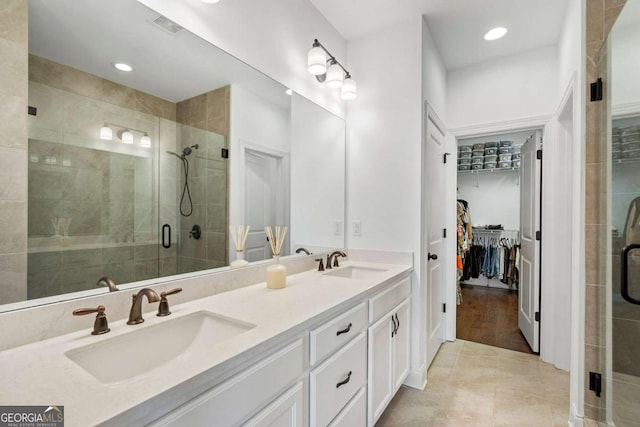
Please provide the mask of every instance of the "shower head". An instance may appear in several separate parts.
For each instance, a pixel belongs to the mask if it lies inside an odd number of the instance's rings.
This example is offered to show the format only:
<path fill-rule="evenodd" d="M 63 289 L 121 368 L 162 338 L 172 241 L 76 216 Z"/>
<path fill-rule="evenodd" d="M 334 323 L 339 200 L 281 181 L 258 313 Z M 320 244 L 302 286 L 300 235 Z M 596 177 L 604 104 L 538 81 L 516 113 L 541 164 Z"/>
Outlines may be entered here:
<path fill-rule="evenodd" d="M 173 155 L 177 157 L 182 160 L 184 157 L 184 155 L 182 155 L 182 156 L 174 152 L 170 151 L 166 151 L 167 154 Z"/>

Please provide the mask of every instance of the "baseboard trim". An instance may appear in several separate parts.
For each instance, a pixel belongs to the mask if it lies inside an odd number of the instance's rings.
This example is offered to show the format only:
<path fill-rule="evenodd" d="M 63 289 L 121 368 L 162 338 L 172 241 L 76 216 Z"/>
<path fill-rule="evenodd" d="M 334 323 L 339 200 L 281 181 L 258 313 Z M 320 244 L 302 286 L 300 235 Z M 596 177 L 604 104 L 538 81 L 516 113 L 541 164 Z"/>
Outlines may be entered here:
<path fill-rule="evenodd" d="M 420 390 L 424 390 L 426 386 L 427 381 L 426 374 L 426 367 L 423 367 L 417 371 L 414 370 L 410 371 L 408 375 L 403 384 L 408 387 Z"/>
<path fill-rule="evenodd" d="M 570 417 L 568 421 L 568 425 L 571 427 L 584 427 L 584 423 L 583 418 L 582 416 L 576 413 L 576 409 L 574 405 L 571 405 Z"/>

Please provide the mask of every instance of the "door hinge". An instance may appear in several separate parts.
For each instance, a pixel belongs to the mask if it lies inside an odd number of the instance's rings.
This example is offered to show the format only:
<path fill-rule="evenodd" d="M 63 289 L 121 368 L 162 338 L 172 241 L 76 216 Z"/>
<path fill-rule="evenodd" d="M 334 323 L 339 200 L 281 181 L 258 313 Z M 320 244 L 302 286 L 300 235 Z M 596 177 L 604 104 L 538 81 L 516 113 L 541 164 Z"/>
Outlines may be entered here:
<path fill-rule="evenodd" d="M 443 238 L 446 238 L 447 236 L 447 230 L 445 227 L 443 230 Z"/>
<path fill-rule="evenodd" d="M 446 313 L 446 303 L 443 303 L 442 305 L 442 309 L 443 313 Z"/>
<path fill-rule="evenodd" d="M 538 241 L 541 241 L 541 231 L 536 231 L 535 235 L 535 239 Z"/>
<path fill-rule="evenodd" d="M 534 320 L 538 322 L 540 321 L 540 312 L 535 312 L 534 316 Z"/>
<path fill-rule="evenodd" d="M 443 163 L 445 163 L 446 165 L 447 161 L 447 156 L 452 154 L 450 153 L 444 153 L 443 156 Z"/>
<path fill-rule="evenodd" d="M 602 384 L 602 375 L 599 373 L 593 372 L 589 372 L 589 390 L 594 391 L 596 396 L 599 397 L 601 396 Z"/>
<path fill-rule="evenodd" d="M 542 149 L 538 149 L 536 153 L 536 158 L 540 160 L 544 157 L 543 156 Z"/>
<path fill-rule="evenodd" d="M 228 159 L 229 157 L 229 150 L 226 148 L 222 148 L 221 151 L 221 157 L 225 159 Z"/>
<path fill-rule="evenodd" d="M 37 107 L 32 106 L 28 106 L 28 114 L 31 115 L 36 116 L 37 114 Z"/>
<path fill-rule="evenodd" d="M 603 98 L 603 82 L 601 78 L 598 78 L 596 81 L 590 84 L 590 101 L 592 102 L 597 101 L 601 101 Z"/>

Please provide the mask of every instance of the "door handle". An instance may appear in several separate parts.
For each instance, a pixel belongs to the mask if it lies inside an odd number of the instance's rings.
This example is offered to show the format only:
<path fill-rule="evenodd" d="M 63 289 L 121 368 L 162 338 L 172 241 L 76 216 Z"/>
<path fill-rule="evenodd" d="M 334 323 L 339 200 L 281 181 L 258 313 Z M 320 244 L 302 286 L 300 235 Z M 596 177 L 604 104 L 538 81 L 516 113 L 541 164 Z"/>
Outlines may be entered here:
<path fill-rule="evenodd" d="M 393 338 L 395 336 L 397 329 L 397 327 L 395 319 L 393 315 L 392 315 L 391 319 L 393 324 L 393 328 L 391 336 Z"/>
<path fill-rule="evenodd" d="M 621 293 L 623 298 L 627 301 L 633 304 L 640 305 L 640 300 L 635 299 L 629 295 L 628 286 L 628 253 L 635 249 L 640 249 L 640 244 L 630 244 L 622 249 L 621 256 Z"/>
<path fill-rule="evenodd" d="M 434 254 L 428 253 L 428 260 L 437 260 L 438 258 L 437 254 Z"/>
<path fill-rule="evenodd" d="M 162 247 L 166 249 L 170 248 L 171 246 L 171 226 L 168 224 L 164 224 L 162 227 Z"/>
<path fill-rule="evenodd" d="M 399 331 L 400 323 L 397 313 L 395 315 L 396 323 L 397 327 L 396 325 L 396 336 L 397 334 L 398 329 Z"/>

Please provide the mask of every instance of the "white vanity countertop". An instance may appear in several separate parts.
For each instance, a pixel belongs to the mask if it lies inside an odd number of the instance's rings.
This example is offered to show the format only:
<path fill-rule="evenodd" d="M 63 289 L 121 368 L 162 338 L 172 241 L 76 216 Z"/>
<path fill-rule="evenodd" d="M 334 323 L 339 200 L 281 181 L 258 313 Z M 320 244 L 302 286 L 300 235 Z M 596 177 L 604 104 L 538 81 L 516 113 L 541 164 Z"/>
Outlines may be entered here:
<path fill-rule="evenodd" d="M 409 273 L 413 268 L 409 265 L 403 265 L 345 261 L 340 268 L 353 265 L 387 269 L 372 279 L 358 280 L 331 276 L 315 271 L 308 271 L 287 277 L 287 288 L 280 290 L 270 290 L 262 283 L 171 307 L 172 314 L 168 317 L 156 317 L 157 304 L 143 303 L 145 323 L 134 326 L 126 325 L 126 319 L 110 322 L 111 332 L 100 336 L 90 335 L 94 315 L 87 316 L 87 326 L 85 330 L 0 352 L 0 405 L 64 405 L 66 427 L 118 423 L 113 417 L 123 416 L 137 424 L 149 422 L 167 411 L 170 402 L 172 408 L 191 399 L 221 379 L 226 378 L 248 360 L 258 357 L 289 342 L 303 331 L 375 293 L 398 277 Z M 65 356 L 65 352 L 157 324 L 198 311 L 207 311 L 257 325 L 254 328 L 219 343 L 212 342 L 210 347 L 196 354 L 187 351 L 173 360 L 150 371 L 118 383 L 105 384 L 96 379 Z M 182 292 L 190 292 L 187 286 Z M 168 346 L 172 337 L 167 337 Z"/>

